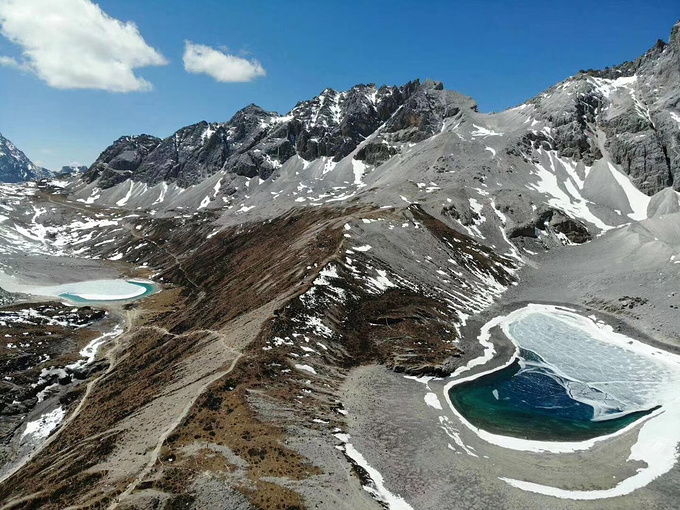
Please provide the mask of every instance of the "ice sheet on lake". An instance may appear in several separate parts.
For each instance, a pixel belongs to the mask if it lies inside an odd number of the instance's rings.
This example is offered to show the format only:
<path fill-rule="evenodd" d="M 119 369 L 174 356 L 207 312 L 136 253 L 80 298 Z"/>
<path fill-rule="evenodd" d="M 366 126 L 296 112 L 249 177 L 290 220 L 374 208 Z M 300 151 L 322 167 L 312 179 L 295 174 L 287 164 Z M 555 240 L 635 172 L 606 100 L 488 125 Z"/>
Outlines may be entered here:
<path fill-rule="evenodd" d="M 592 406 L 595 412 L 594 420 L 611 418 L 634 411 L 646 410 L 656 405 L 656 396 L 667 381 L 677 379 L 677 368 L 658 363 L 653 357 L 643 355 L 621 345 L 593 338 L 581 320 L 569 314 L 536 311 L 525 315 L 508 325 L 509 336 L 521 347 L 535 352 L 559 374 L 566 379 L 567 391 L 573 399 Z"/>
<path fill-rule="evenodd" d="M 7 291 L 41 296 L 62 297 L 66 294 L 90 301 L 104 301 L 130 299 L 146 294 L 147 290 L 142 284 L 133 281 L 114 279 L 93 280 L 49 286 L 40 286 L 24 284 L 5 274 L 0 271 L 0 285 Z"/>
<path fill-rule="evenodd" d="M 506 367 L 516 359 L 516 354 L 503 365 L 468 377 L 457 378 L 446 385 L 444 393 L 450 408 L 463 424 L 484 440 L 500 447 L 523 451 L 556 454 L 587 450 L 613 437 L 638 429 L 636 440 L 627 461 L 643 463 L 634 475 L 617 482 L 611 487 L 593 490 L 570 490 L 509 478 L 500 478 L 509 484 L 527 491 L 573 500 L 594 500 L 619 496 L 631 493 L 671 470 L 677 462 L 680 439 L 680 396 L 676 390 L 680 385 L 680 357 L 615 332 L 612 327 L 555 306 L 531 304 L 506 316 L 496 317 L 482 327 L 479 339 L 487 348 L 490 330 L 498 325 L 518 348 L 533 350 L 555 370 L 605 393 L 610 401 L 604 404 L 601 400 L 588 403 L 599 405 L 600 417 L 613 417 L 611 403 L 623 406 L 623 412 L 662 406 L 651 414 L 612 434 L 578 442 L 536 441 L 493 434 L 473 426 L 456 410 L 448 396 L 448 390 L 453 386 L 488 374 Z M 454 376 L 490 359 L 489 352 L 457 370 Z M 590 399 L 595 395 L 587 392 L 573 397 Z"/>

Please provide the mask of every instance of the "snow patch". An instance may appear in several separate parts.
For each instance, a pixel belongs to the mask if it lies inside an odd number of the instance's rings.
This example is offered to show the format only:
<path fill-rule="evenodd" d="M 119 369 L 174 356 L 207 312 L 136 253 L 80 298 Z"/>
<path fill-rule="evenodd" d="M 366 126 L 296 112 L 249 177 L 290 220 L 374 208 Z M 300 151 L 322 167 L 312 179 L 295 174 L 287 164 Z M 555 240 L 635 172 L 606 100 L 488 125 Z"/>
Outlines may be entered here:
<path fill-rule="evenodd" d="M 38 419 L 27 423 L 21 437 L 22 439 L 27 436 L 31 436 L 32 439 L 45 439 L 62 421 L 65 416 L 65 412 L 61 406 L 48 413 L 44 414 Z"/>
<path fill-rule="evenodd" d="M 424 397 L 425 402 L 428 406 L 438 410 L 442 410 L 442 406 L 436 394 L 432 392 L 428 392 Z"/>
<path fill-rule="evenodd" d="M 503 136 L 503 133 L 497 132 L 487 128 L 473 124 L 473 127 L 476 129 L 470 133 L 473 137 L 481 137 L 485 138 L 491 136 Z"/>
<path fill-rule="evenodd" d="M 368 166 L 364 162 L 360 160 L 352 159 L 352 163 L 354 178 L 354 183 L 357 187 L 361 188 L 367 186 L 362 180 Z"/>
<path fill-rule="evenodd" d="M 312 367 L 308 365 L 304 364 L 295 364 L 296 369 L 305 371 L 315 375 L 317 375 L 317 374 L 316 370 Z"/>
<path fill-rule="evenodd" d="M 354 462 L 366 471 L 374 484 L 362 486 L 368 492 L 377 500 L 385 504 L 389 510 L 414 510 L 400 495 L 391 493 L 385 486 L 384 479 L 380 472 L 368 464 L 365 458 L 352 444 L 348 442 L 351 437 L 347 434 L 338 433 L 334 436 L 343 443 L 339 448 Z"/>
<path fill-rule="evenodd" d="M 625 193 L 629 203 L 630 207 L 633 212 L 628 214 L 628 217 L 636 221 L 647 219 L 647 209 L 651 198 L 640 191 L 634 186 L 630 179 L 618 170 L 612 163 L 608 163 L 610 171 Z"/>

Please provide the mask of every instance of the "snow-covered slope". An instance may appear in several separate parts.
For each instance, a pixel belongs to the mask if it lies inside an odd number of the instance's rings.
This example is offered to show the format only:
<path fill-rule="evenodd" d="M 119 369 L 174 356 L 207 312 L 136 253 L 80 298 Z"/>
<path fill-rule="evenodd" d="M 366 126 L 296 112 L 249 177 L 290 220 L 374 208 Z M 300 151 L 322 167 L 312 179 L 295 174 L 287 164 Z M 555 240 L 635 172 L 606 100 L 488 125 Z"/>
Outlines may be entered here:
<path fill-rule="evenodd" d="M 442 83 L 413 81 L 401 87 L 358 85 L 342 93 L 328 88 L 312 100 L 301 102 L 284 117 L 251 104 L 226 123 L 201 123 L 183 128 L 164 141 L 150 136 L 123 137 L 106 150 L 84 176 L 67 189 L 80 202 L 171 214 L 175 211 L 223 210 L 223 224 L 239 223 L 248 219 L 273 217 L 293 207 L 369 203 L 379 206 L 401 206 L 417 202 L 458 229 L 509 250 L 507 236 L 531 250 L 537 247 L 584 240 L 615 227 L 646 218 L 651 196 L 670 188 L 678 189 L 680 181 L 680 35 L 676 24 L 668 44 L 660 42 L 638 60 L 602 71 L 584 71 L 522 105 L 496 114 L 479 113 L 474 100 L 443 88 Z"/>

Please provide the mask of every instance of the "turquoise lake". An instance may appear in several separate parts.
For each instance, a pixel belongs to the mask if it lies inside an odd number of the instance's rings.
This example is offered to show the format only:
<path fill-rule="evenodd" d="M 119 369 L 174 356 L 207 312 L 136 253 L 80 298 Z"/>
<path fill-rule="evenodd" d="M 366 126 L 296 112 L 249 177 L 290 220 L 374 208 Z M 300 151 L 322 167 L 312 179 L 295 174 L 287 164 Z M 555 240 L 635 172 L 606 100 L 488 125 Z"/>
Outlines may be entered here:
<path fill-rule="evenodd" d="M 652 391 L 666 375 L 648 356 L 642 356 L 620 345 L 605 342 L 592 333 L 572 314 L 529 312 L 507 324 L 503 329 L 518 349 L 516 358 L 510 365 L 449 387 L 449 398 L 456 409 L 472 426 L 494 434 L 538 441 L 580 441 L 614 433 L 659 408 Z"/>
<path fill-rule="evenodd" d="M 96 298 L 83 297 L 94 291 L 89 287 L 81 296 L 76 288 L 68 292 L 59 294 L 59 296 L 67 299 L 73 302 L 80 303 L 107 302 L 134 300 L 138 300 L 151 294 L 156 290 L 155 284 L 131 280 L 125 282 L 127 285 L 140 288 L 140 292 L 136 293 L 132 293 L 128 296 L 124 297 L 119 297 L 115 292 L 107 296 L 107 290 L 105 284 L 94 290 L 99 293 Z"/>
<path fill-rule="evenodd" d="M 517 437 L 533 440 L 560 441 L 580 441 L 613 433 L 654 410 L 636 411 L 610 419 L 594 421 L 594 408 L 571 397 L 557 375 L 546 368 L 522 367 L 519 360 L 510 366 L 474 380 L 453 387 L 449 394 L 452 403 L 467 420 L 474 426 L 495 434 Z M 521 354 L 531 358 L 531 353 L 524 350 Z"/>

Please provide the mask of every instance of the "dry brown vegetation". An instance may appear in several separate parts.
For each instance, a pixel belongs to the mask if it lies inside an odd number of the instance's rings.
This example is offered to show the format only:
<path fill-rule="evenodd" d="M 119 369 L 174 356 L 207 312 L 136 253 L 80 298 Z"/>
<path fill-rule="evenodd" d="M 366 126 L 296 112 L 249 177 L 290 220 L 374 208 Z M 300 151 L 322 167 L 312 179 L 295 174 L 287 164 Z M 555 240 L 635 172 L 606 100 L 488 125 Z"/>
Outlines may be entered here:
<path fill-rule="evenodd" d="M 195 498 L 195 482 L 206 470 L 240 492 L 257 508 L 304 508 L 302 496 L 292 488 L 296 481 L 322 474 L 320 470 L 288 445 L 289 426 L 312 427 L 311 418 L 321 417 L 332 425 L 342 423 L 336 392 L 348 370 L 362 363 L 380 363 L 399 371 L 414 373 L 447 373 L 458 356 L 449 310 L 435 299 L 417 291 L 393 288 L 381 294 L 369 293 L 348 276 L 338 283 L 352 298 L 318 310 L 332 327 L 333 337 L 323 339 L 328 349 L 318 352 L 318 374 L 312 377 L 289 369 L 295 355 L 291 347 L 267 348 L 272 337 L 291 335 L 307 311 L 297 297 L 308 290 L 321 269 L 331 261 L 341 262 L 344 222 L 360 217 L 401 214 L 394 211 L 319 208 L 293 211 L 274 220 L 229 228 L 206 241 L 206 223 L 197 221 L 196 227 L 173 228 L 178 220 L 167 219 L 145 224 L 139 235 L 148 242 L 145 261 L 164 269 L 160 276 L 168 289 L 128 309 L 129 331 L 110 354 L 114 365 L 96 384 L 77 418 L 29 465 L 0 488 L 0 500 L 10 502 L 9 508 L 61 508 L 75 504 L 96 508 L 111 504 L 125 490 L 146 505 L 163 505 L 167 508 L 189 508 Z M 157 460 L 149 448 L 136 454 L 151 462 L 141 478 L 134 473 L 118 474 L 105 470 L 116 448 L 125 442 L 125 430 L 140 411 L 172 397 L 172 393 L 196 384 L 191 374 L 218 352 L 226 353 L 224 359 L 198 378 L 210 383 L 197 389 L 183 418 L 160 443 Z M 474 264 L 480 271 L 505 277 L 497 262 L 509 263 L 416 208 L 410 212 L 466 263 Z M 161 432 L 150 426 L 143 434 L 160 437 Z"/>

